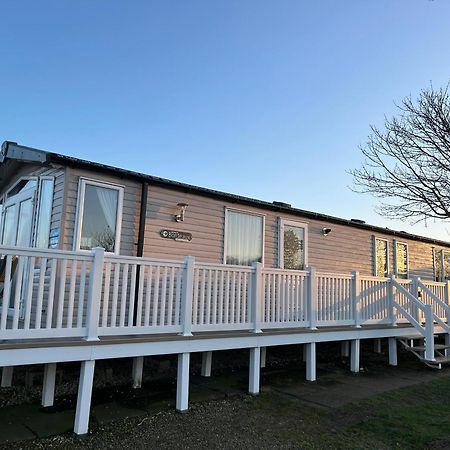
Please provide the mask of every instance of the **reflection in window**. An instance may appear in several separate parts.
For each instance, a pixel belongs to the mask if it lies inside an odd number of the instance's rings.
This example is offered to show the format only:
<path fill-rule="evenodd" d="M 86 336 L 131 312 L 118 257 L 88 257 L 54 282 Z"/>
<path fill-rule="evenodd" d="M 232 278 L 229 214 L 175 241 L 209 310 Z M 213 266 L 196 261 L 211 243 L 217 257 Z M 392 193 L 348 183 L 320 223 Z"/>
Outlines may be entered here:
<path fill-rule="evenodd" d="M 4 223 L 2 241 L 2 245 L 8 246 L 15 245 L 16 237 L 17 224 L 16 223 L 16 211 L 18 206 L 17 203 L 5 208 Z"/>
<path fill-rule="evenodd" d="M 263 218 L 262 216 L 230 210 L 227 209 L 225 229 L 225 240 L 226 244 L 225 251 L 225 260 L 226 264 L 241 265 L 248 266 L 255 262 L 262 262 L 263 248 Z"/>
<path fill-rule="evenodd" d="M 54 184 L 52 179 L 42 179 L 40 184 L 39 201 L 36 229 L 36 247 L 41 248 L 48 248 L 50 228 L 51 224 L 52 203 L 53 197 L 53 188 Z"/>
<path fill-rule="evenodd" d="M 303 270 L 305 265 L 305 247 L 304 243 L 305 237 L 305 229 L 301 227 L 289 225 L 284 225 L 283 230 L 284 235 L 283 256 L 284 268 L 294 270 Z"/>
<path fill-rule="evenodd" d="M 32 179 L 22 179 L 7 193 L 6 197 L 9 198 L 23 191 L 30 189 L 34 189 L 36 186 L 36 180 Z"/>
<path fill-rule="evenodd" d="M 20 247 L 26 247 L 30 246 L 31 234 L 31 228 L 30 224 L 32 223 L 33 203 L 31 198 L 21 202 L 19 206 L 19 213 L 17 229 L 16 245 Z"/>
<path fill-rule="evenodd" d="M 375 238 L 375 275 L 381 277 L 387 277 L 388 273 L 388 245 L 387 240 Z"/>
<path fill-rule="evenodd" d="M 407 279 L 408 277 L 408 248 L 407 244 L 403 243 L 397 243 L 395 248 L 396 252 L 396 275 L 398 278 Z"/>
<path fill-rule="evenodd" d="M 108 252 L 115 252 L 116 248 L 118 221 L 119 195 L 119 189 L 112 188 L 91 184 L 84 182 L 84 197 L 81 226 L 80 249 L 88 250 L 98 246 L 103 248 Z"/>
<path fill-rule="evenodd" d="M 441 281 L 450 280 L 450 251 L 442 250 L 434 250 L 434 263 L 435 277 L 436 281 Z"/>

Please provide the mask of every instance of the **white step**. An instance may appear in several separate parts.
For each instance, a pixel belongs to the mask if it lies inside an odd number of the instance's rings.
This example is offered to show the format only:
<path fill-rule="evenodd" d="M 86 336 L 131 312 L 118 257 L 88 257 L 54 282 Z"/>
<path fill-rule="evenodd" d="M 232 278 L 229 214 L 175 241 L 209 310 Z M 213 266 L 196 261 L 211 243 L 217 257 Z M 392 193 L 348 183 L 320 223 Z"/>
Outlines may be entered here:
<path fill-rule="evenodd" d="M 434 346 L 435 350 L 440 350 L 449 349 L 450 347 L 450 346 L 441 344 L 435 344 Z M 421 346 L 417 345 L 419 346 L 409 346 L 409 348 L 413 349 L 413 350 L 421 352 L 421 351 L 425 351 L 426 346 Z"/>

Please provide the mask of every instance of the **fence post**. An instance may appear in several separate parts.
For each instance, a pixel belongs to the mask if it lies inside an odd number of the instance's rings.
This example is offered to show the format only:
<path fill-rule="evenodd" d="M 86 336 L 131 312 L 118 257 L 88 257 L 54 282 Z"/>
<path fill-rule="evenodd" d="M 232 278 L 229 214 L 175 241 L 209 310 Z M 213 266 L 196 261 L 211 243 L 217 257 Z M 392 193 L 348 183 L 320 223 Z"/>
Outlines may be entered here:
<path fill-rule="evenodd" d="M 432 305 L 424 305 L 425 311 L 425 359 L 432 362 L 435 358 L 434 351 L 434 322 Z"/>
<path fill-rule="evenodd" d="M 104 248 L 98 247 L 92 249 L 93 261 L 91 265 L 89 286 L 88 293 L 86 318 L 87 330 L 87 335 L 85 340 L 90 341 L 95 341 L 99 340 L 98 335 L 99 319 L 101 298 L 103 277 L 104 259 L 104 254 L 105 252 Z"/>
<path fill-rule="evenodd" d="M 314 267 L 308 267 L 307 269 L 309 273 L 308 293 L 308 297 L 307 299 L 309 308 L 308 315 L 309 315 L 310 329 L 317 330 L 318 310 L 317 283 L 317 279 L 316 270 Z"/>
<path fill-rule="evenodd" d="M 192 336 L 192 307 L 193 297 L 194 277 L 195 257 L 191 256 L 187 256 L 184 258 L 185 268 L 183 279 L 183 284 L 181 302 L 181 322 L 183 330 L 181 334 L 184 336 Z"/>
<path fill-rule="evenodd" d="M 252 296 L 252 323 L 254 324 L 253 333 L 261 333 L 262 316 L 263 294 L 263 290 L 262 263 L 257 262 L 253 264 L 254 271 L 253 275 Z"/>
<path fill-rule="evenodd" d="M 447 306 L 446 311 L 446 315 L 447 323 L 450 327 L 450 282 L 448 279 L 445 284 L 445 297 L 444 302 L 445 302 Z"/>
<path fill-rule="evenodd" d="M 396 319 L 397 321 L 396 314 L 393 312 L 395 311 L 394 302 L 396 294 L 396 289 L 393 282 L 395 279 L 395 275 L 391 274 L 388 275 L 389 281 L 389 296 L 388 300 L 389 304 L 388 309 L 389 307 L 389 315 L 393 326 L 397 326 Z"/>
<path fill-rule="evenodd" d="M 352 299 L 353 303 L 353 309 L 355 322 L 355 326 L 360 329 L 362 321 L 361 312 L 361 284 L 360 275 L 358 271 L 352 271 L 353 285 L 353 295 Z"/>
<path fill-rule="evenodd" d="M 415 275 L 412 279 L 412 293 L 414 296 L 418 301 L 423 303 L 421 299 L 421 294 L 419 290 L 420 278 L 416 276 Z M 422 316 L 421 318 L 422 313 L 421 309 L 417 306 L 415 306 L 415 317 L 418 323 L 422 323 Z"/>

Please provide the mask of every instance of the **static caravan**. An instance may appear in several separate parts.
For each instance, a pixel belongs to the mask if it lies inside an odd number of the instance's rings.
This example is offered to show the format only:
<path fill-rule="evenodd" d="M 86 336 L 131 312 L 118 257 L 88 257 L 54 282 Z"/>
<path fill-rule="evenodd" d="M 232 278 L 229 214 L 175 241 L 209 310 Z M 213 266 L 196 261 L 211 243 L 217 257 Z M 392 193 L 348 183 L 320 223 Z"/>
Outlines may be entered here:
<path fill-rule="evenodd" d="M 359 271 L 361 275 L 386 276 L 393 274 L 399 278 L 419 277 L 429 280 L 443 281 L 450 278 L 450 243 L 370 225 L 356 219 L 344 219 L 298 209 L 281 202 L 266 202 L 168 180 L 45 151 L 36 150 L 5 141 L 2 147 L 0 174 L 0 201 L 2 216 L 0 227 L 1 245 L 83 251 L 99 246 L 112 254 L 177 260 L 189 255 L 202 262 L 248 266 L 257 261 L 270 268 L 303 270 L 310 265 L 319 271 L 343 273 Z"/>
<path fill-rule="evenodd" d="M 216 350 L 249 348 L 249 391 L 255 395 L 259 390 L 260 365 L 266 348 L 279 345 L 304 344 L 306 351 L 306 379 L 316 379 L 316 342 L 337 341 L 351 345 L 351 371 L 359 371 L 360 339 L 388 339 L 389 364 L 397 365 L 397 342 L 411 350 L 426 364 L 437 367 L 450 361 L 450 243 L 374 226 L 357 219 L 344 219 L 295 208 L 281 202 L 267 202 L 199 187 L 50 152 L 4 142 L 0 157 L 0 360 L 3 366 L 2 385 L 9 385 L 13 366 L 44 363 L 43 406 L 52 405 L 56 363 L 67 361 L 81 361 L 80 384 L 74 430 L 80 435 L 87 432 L 95 360 L 134 357 L 133 375 L 136 385 L 142 377 L 142 357 L 159 354 L 178 354 L 177 410 L 188 409 L 189 363 L 191 352 L 203 352 L 204 374 L 211 374 L 211 353 Z M 413 338 L 423 342 L 419 347 L 411 348 Z M 435 336 L 442 336 L 445 343 L 435 343 Z"/>

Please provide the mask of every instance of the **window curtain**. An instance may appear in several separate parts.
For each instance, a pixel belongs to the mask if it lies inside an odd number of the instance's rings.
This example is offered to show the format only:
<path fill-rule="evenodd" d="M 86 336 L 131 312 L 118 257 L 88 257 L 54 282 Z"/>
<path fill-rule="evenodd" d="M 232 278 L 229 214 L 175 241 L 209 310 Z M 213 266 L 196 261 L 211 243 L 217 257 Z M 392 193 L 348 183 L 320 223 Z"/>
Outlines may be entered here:
<path fill-rule="evenodd" d="M 255 262 L 262 262 L 263 217 L 234 211 L 227 211 L 226 238 L 226 247 L 225 251 L 227 264 L 242 265 L 248 266 Z"/>
<path fill-rule="evenodd" d="M 110 230 L 114 232 L 116 231 L 116 224 L 117 206 L 118 194 L 116 190 L 105 188 L 96 187 L 95 191 L 101 207 L 103 215 Z"/>

